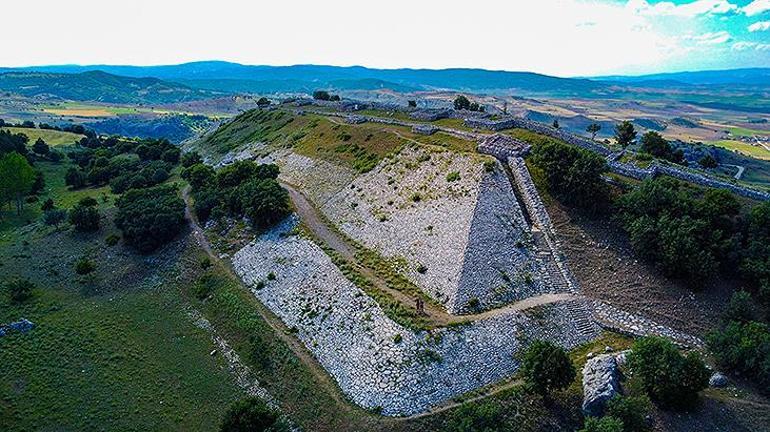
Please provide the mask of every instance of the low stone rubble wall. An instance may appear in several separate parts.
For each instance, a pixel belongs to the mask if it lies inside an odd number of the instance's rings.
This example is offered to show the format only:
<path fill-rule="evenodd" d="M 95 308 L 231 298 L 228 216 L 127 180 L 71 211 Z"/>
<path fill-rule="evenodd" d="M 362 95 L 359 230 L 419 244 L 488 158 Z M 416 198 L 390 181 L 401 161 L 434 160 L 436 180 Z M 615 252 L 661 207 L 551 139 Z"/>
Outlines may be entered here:
<path fill-rule="evenodd" d="M 619 309 L 605 302 L 595 301 L 593 308 L 595 317 L 599 325 L 610 330 L 636 337 L 653 336 L 662 336 L 671 339 L 680 346 L 700 348 L 704 346 L 704 342 L 700 339 L 694 336 L 675 330 L 663 325 L 658 324 L 648 319 Z"/>

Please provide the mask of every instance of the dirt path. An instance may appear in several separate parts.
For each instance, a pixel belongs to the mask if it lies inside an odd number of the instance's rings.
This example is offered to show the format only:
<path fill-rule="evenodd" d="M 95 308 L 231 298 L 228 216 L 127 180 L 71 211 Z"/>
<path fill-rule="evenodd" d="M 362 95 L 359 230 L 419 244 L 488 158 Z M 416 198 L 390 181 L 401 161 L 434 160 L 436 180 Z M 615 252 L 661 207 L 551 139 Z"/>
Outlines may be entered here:
<path fill-rule="evenodd" d="M 414 297 L 392 288 L 379 276 L 371 269 L 360 264 L 356 258 L 355 249 L 341 236 L 329 227 L 319 214 L 315 206 L 298 190 L 290 184 L 282 183 L 289 193 L 291 199 L 300 218 L 317 239 L 323 242 L 339 254 L 369 280 L 380 290 L 385 292 L 408 308 L 413 309 L 416 301 Z M 440 327 L 452 324 L 457 324 L 487 319 L 506 314 L 556 302 L 579 299 L 581 296 L 565 293 L 558 294 L 545 294 L 525 299 L 499 308 L 486 311 L 477 314 L 459 315 L 450 314 L 440 306 L 430 302 L 425 302 L 425 313 L 432 324 Z"/>
<path fill-rule="evenodd" d="M 324 386 L 337 404 L 338 407 L 348 413 L 358 410 L 347 401 L 336 383 L 328 373 L 300 341 L 292 336 L 281 320 L 263 305 L 258 300 L 254 304 L 259 315 L 307 368 L 320 385 Z M 229 264 L 220 259 L 218 255 L 214 252 L 204 232 L 192 210 L 192 201 L 190 195 L 190 187 L 186 186 L 182 191 L 182 197 L 185 203 L 185 216 L 189 223 L 197 242 L 215 264 L 219 265 L 235 280 L 243 286 L 241 281 Z M 511 381 L 495 386 L 491 386 L 486 393 L 461 402 L 451 401 L 434 407 L 428 411 L 421 413 L 403 417 L 378 417 L 378 421 L 387 424 L 401 423 L 437 414 L 460 406 L 468 402 L 478 401 L 497 394 L 507 389 L 520 385 L 522 381 Z M 485 312 L 478 315 L 486 318 L 512 310 L 520 310 L 530 308 L 540 304 L 545 304 L 564 299 L 559 295 L 547 295 L 531 298 L 503 308 Z M 311 223 L 315 226 L 330 239 L 334 236 L 338 236 L 323 223 L 318 215 L 308 213 L 306 223 Z M 299 198 L 295 203 L 299 213 L 299 208 L 311 209 L 314 214 L 316 209 L 307 201 L 303 195 L 290 186 L 286 185 L 292 199 Z M 352 252 L 351 247 L 342 239 L 337 243 L 341 250 Z"/>
<path fill-rule="evenodd" d="M 271 328 L 279 339 L 285 343 L 298 359 L 306 365 L 308 370 L 316 379 L 318 383 L 326 388 L 339 407 L 349 412 L 353 409 L 345 399 L 336 383 L 316 359 L 299 340 L 292 336 L 282 321 L 267 308 L 256 300 L 254 304 L 259 315 Z M 220 259 L 218 255 L 214 252 L 192 209 L 189 185 L 182 190 L 182 197 L 185 203 L 185 216 L 189 222 L 197 242 L 213 262 L 221 266 L 231 278 L 243 286 L 241 280 L 228 263 Z"/>

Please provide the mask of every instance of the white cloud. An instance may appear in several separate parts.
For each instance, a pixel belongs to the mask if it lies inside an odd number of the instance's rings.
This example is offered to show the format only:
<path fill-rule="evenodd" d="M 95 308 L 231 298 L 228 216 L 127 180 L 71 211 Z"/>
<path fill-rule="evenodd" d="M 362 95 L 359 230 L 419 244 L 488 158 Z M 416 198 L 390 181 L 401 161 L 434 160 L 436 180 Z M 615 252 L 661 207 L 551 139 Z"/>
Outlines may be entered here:
<path fill-rule="evenodd" d="M 678 5 L 671 2 L 662 2 L 651 4 L 645 0 L 631 0 L 627 3 L 627 7 L 632 9 L 641 14 L 651 16 L 668 16 L 693 17 L 710 14 L 716 15 L 732 13 L 738 11 L 739 7 L 727 0 L 696 0 L 692 2 Z"/>
<path fill-rule="evenodd" d="M 754 50 L 759 51 L 770 51 L 770 44 L 766 44 L 753 42 L 737 42 L 732 45 L 732 49 L 738 51 Z"/>
<path fill-rule="evenodd" d="M 762 21 L 751 24 L 748 28 L 749 32 L 757 32 L 770 30 L 770 21 Z"/>
<path fill-rule="evenodd" d="M 747 16 L 754 16 L 770 10 L 770 0 L 755 0 L 741 9 Z"/>
<path fill-rule="evenodd" d="M 252 64 L 306 64 L 361 65 L 386 68 L 403 67 L 428 68 L 461 67 L 533 71 L 562 76 L 654 71 L 664 69 L 673 63 L 682 68 L 708 58 L 711 51 L 732 39 L 712 26 L 719 17 L 735 14 L 738 7 L 727 0 L 697 0 L 676 6 L 671 0 L 653 4 L 651 0 L 475 0 L 390 0 L 387 7 L 361 0 L 285 0 L 279 1 L 219 0 L 214 8 L 209 0 L 136 0 L 129 2 L 109 2 L 102 0 L 27 0 L 3 5 L 4 16 L 22 16 L 30 10 L 36 10 L 36 31 L 31 33 L 25 20 L 5 20 L 0 27 L 0 40 L 15 40 L 23 33 L 25 44 L 6 44 L 0 52 L 0 66 L 73 63 L 86 64 L 164 64 L 216 59 Z M 714 32 L 698 40 L 685 34 L 700 35 Z M 156 31 L 136 31 L 138 26 Z M 70 25 L 85 21 L 89 25 Z"/>
<path fill-rule="evenodd" d="M 726 43 L 732 39 L 731 35 L 725 31 L 721 31 L 717 32 L 707 33 L 691 37 L 697 44 L 702 45 L 716 45 Z"/>

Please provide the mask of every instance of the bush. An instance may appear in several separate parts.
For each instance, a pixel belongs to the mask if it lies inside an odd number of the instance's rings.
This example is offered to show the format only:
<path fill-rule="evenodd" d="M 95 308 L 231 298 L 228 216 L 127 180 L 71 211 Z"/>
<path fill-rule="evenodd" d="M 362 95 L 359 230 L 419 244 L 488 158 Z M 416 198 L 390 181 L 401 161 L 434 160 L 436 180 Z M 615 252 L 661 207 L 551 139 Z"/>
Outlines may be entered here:
<path fill-rule="evenodd" d="M 12 303 L 21 303 L 32 297 L 32 292 L 35 288 L 35 284 L 26 279 L 18 279 L 18 278 L 6 283 L 5 287 L 8 292 L 9 298 Z"/>
<path fill-rule="evenodd" d="M 69 220 L 77 232 L 93 232 L 98 230 L 100 226 L 100 216 L 98 210 L 95 205 L 96 201 L 90 198 L 94 203 L 94 205 L 90 205 L 89 198 L 83 198 L 69 213 Z"/>
<path fill-rule="evenodd" d="M 707 338 L 708 345 L 720 365 L 743 375 L 753 380 L 764 393 L 770 394 L 770 332 L 766 324 L 752 321 L 748 322 L 740 322 L 734 321 L 729 323 L 722 329 L 711 332 Z"/>
<path fill-rule="evenodd" d="M 288 426 L 281 420 L 278 413 L 267 406 L 265 402 L 259 398 L 255 397 L 250 397 L 236 402 L 229 408 L 225 414 L 224 419 L 220 427 L 220 432 L 281 432 L 289 430 Z"/>
<path fill-rule="evenodd" d="M 203 300 L 211 295 L 215 288 L 218 282 L 215 275 L 212 273 L 205 273 L 193 286 L 193 293 L 198 300 Z"/>
<path fill-rule="evenodd" d="M 731 296 L 725 316 L 725 321 L 749 322 L 757 318 L 754 306 L 754 302 L 749 293 L 745 291 L 737 291 Z"/>
<path fill-rule="evenodd" d="M 646 419 L 651 409 L 651 404 L 647 396 L 616 396 L 608 402 L 607 406 L 606 415 L 621 420 L 623 424 L 623 432 L 643 432 L 650 429 Z"/>
<path fill-rule="evenodd" d="M 105 243 L 109 246 L 113 246 L 117 245 L 120 239 L 120 237 L 116 235 L 112 234 L 108 236 L 107 236 L 105 240 Z"/>
<path fill-rule="evenodd" d="M 290 214 L 289 197 L 288 192 L 280 186 L 276 180 L 256 178 L 243 184 L 237 188 L 237 192 L 240 209 L 244 215 L 248 217 L 253 225 L 260 227 L 268 227 L 278 222 Z"/>
<path fill-rule="evenodd" d="M 574 366 L 564 350 L 550 342 L 538 340 L 532 343 L 526 351 L 522 360 L 521 371 L 528 384 L 537 392 L 545 396 L 554 391 L 566 388 L 574 380 L 576 373 Z"/>
<path fill-rule="evenodd" d="M 624 432 L 624 427 L 623 423 L 620 419 L 610 416 L 606 416 L 601 418 L 590 417 L 586 419 L 584 427 L 578 432 Z"/>
<path fill-rule="evenodd" d="M 194 165 L 204 163 L 199 153 L 195 152 L 188 152 L 190 153 L 185 153 L 181 155 L 180 161 L 183 168 L 188 168 Z"/>
<path fill-rule="evenodd" d="M 459 172 L 455 171 L 454 171 L 447 174 L 446 179 L 449 182 L 453 182 L 458 181 L 460 180 L 460 176 Z"/>
<path fill-rule="evenodd" d="M 53 208 L 46 211 L 43 215 L 43 221 L 45 225 L 54 226 L 58 230 L 60 224 L 65 221 L 67 217 L 67 213 L 66 210 Z"/>
<path fill-rule="evenodd" d="M 118 209 L 115 219 L 116 226 L 121 229 L 126 244 L 135 248 L 142 253 L 149 253 L 172 240 L 178 234 L 185 224 L 184 213 L 184 203 L 177 195 L 177 190 L 173 186 L 166 185 L 142 189 L 131 189 L 117 200 L 116 205 Z"/>
<path fill-rule="evenodd" d="M 492 432 L 505 430 L 505 413 L 499 404 L 487 401 L 477 403 L 467 403 L 460 406 L 450 417 L 448 431 L 453 432 Z"/>
<path fill-rule="evenodd" d="M 707 386 L 709 375 L 707 368 L 698 354 L 693 351 L 683 356 L 669 340 L 661 337 L 646 337 L 636 341 L 628 358 L 628 363 L 633 379 L 637 379 L 644 392 L 656 403 L 664 408 L 687 409 L 692 408 L 698 398 L 698 393 Z"/>
<path fill-rule="evenodd" d="M 69 186 L 75 189 L 83 187 L 85 183 L 85 176 L 80 169 L 74 168 L 69 168 L 65 175 L 65 185 Z"/>
<path fill-rule="evenodd" d="M 86 275 L 91 273 L 96 270 L 96 266 L 93 262 L 86 258 L 82 258 L 76 262 L 75 267 L 75 272 L 79 275 Z"/>

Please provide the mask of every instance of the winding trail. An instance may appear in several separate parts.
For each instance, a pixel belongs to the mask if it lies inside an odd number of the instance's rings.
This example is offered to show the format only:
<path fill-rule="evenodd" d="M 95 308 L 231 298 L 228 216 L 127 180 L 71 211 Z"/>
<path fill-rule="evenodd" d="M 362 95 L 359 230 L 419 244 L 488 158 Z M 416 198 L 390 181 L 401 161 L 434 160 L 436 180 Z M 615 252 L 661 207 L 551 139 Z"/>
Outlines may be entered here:
<path fill-rule="evenodd" d="M 346 239 L 329 227 L 320 215 L 318 210 L 300 191 L 290 184 L 282 182 L 283 187 L 287 189 L 296 211 L 300 218 L 316 238 L 330 247 L 352 265 L 380 290 L 386 293 L 410 309 L 415 304 L 416 298 L 396 289 L 391 288 L 386 281 L 369 268 L 361 264 L 356 258 L 356 252 Z M 498 308 L 489 310 L 475 314 L 459 315 L 451 315 L 439 305 L 432 302 L 425 302 L 425 313 L 432 324 L 439 327 L 448 325 L 465 323 L 487 319 L 552 303 L 580 299 L 578 295 L 566 293 L 544 294 L 526 299 Z"/>
<path fill-rule="evenodd" d="M 340 409 L 347 413 L 364 412 L 348 401 L 337 384 L 331 376 L 307 349 L 300 340 L 294 337 L 280 319 L 255 298 L 253 304 L 258 314 L 271 328 L 276 335 L 307 368 L 318 384 L 324 387 Z M 185 216 L 189 223 L 197 243 L 215 264 L 221 266 L 233 280 L 238 282 L 244 289 L 248 290 L 229 264 L 220 258 L 214 251 L 192 209 L 192 200 L 190 196 L 190 185 L 180 191 L 185 204 Z M 521 379 L 488 386 L 482 394 L 460 402 L 453 400 L 437 405 L 424 412 L 402 417 L 377 417 L 380 422 L 404 422 L 429 416 L 458 407 L 468 402 L 478 401 L 497 394 L 503 391 L 522 384 Z M 318 228 L 318 232 L 322 233 L 330 239 L 334 236 L 338 236 L 323 223 L 315 209 L 300 192 L 290 186 L 284 184 L 293 200 L 296 198 L 295 205 L 299 212 L 300 207 L 311 211 L 304 214 L 311 219 L 305 221 L 308 225 L 312 224 Z M 475 315 L 476 319 L 487 318 L 513 310 L 521 310 L 561 300 L 553 298 L 540 298 L 548 295 L 528 299 L 502 308 Z M 352 251 L 351 247 L 340 237 L 336 244 L 342 250 Z M 246 387 L 248 383 L 238 382 Z"/>
<path fill-rule="evenodd" d="M 279 318 L 254 297 L 256 301 L 252 303 L 260 316 L 271 328 L 275 334 L 307 368 L 318 384 L 323 386 L 338 405 L 347 412 L 355 410 L 345 398 L 337 384 L 316 359 L 298 339 L 292 336 L 289 330 Z M 190 195 L 190 185 L 182 189 L 181 195 L 185 203 L 185 216 L 191 227 L 195 238 L 200 247 L 206 252 L 212 262 L 220 266 L 231 278 L 248 291 L 230 265 L 221 259 L 213 250 L 192 209 L 192 201 Z"/>

